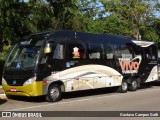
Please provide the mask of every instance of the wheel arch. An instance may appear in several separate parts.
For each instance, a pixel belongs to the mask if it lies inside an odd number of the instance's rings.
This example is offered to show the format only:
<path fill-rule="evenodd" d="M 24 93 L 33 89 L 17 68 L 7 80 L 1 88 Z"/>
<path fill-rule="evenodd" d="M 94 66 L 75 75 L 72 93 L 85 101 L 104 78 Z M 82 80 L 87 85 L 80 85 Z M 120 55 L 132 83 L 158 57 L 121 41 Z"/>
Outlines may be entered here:
<path fill-rule="evenodd" d="M 124 76 L 123 80 L 127 82 L 129 84 L 131 84 L 133 80 L 136 80 L 139 84 L 140 82 L 140 76 L 138 75 L 134 75 L 136 76 Z"/>
<path fill-rule="evenodd" d="M 48 88 L 48 90 L 51 85 L 55 85 L 55 84 L 60 86 L 62 92 L 65 92 L 65 86 L 63 81 L 59 80 L 55 81 L 54 81 L 49 84 Z"/>

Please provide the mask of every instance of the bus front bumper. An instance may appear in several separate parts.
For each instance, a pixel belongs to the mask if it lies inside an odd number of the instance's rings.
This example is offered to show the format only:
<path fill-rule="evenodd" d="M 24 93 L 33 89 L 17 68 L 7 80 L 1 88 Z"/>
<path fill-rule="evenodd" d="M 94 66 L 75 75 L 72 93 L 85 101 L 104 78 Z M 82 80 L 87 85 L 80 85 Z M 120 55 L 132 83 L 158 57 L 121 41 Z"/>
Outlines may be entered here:
<path fill-rule="evenodd" d="M 44 95 L 42 93 L 43 89 L 42 91 L 43 87 L 42 89 L 43 85 L 43 82 L 35 82 L 29 85 L 23 86 L 10 86 L 2 83 L 2 86 L 4 91 L 6 95 L 21 96 L 31 96 L 29 97 L 34 96 L 40 96 Z"/>

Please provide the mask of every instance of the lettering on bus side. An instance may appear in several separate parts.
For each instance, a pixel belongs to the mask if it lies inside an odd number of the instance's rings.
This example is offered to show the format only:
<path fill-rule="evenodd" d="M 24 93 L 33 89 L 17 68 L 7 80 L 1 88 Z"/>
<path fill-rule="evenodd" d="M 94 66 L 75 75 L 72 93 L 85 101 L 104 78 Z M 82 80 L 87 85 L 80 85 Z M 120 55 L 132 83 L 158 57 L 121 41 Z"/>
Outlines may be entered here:
<path fill-rule="evenodd" d="M 128 58 L 119 58 L 119 62 L 121 67 L 122 73 L 125 74 L 138 73 L 139 68 L 141 61 L 141 56 L 139 56 L 132 59 Z"/>

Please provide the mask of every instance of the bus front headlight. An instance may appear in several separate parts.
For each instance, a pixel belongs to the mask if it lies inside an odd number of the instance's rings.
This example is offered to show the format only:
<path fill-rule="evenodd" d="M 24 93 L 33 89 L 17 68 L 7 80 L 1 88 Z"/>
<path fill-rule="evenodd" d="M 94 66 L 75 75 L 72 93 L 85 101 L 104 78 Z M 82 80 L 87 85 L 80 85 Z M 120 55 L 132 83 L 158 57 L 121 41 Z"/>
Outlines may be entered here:
<path fill-rule="evenodd" d="M 29 79 L 22 85 L 24 86 L 32 84 L 36 79 L 36 77 L 34 77 Z"/>
<path fill-rule="evenodd" d="M 5 79 L 2 77 L 2 84 L 8 85 Z"/>

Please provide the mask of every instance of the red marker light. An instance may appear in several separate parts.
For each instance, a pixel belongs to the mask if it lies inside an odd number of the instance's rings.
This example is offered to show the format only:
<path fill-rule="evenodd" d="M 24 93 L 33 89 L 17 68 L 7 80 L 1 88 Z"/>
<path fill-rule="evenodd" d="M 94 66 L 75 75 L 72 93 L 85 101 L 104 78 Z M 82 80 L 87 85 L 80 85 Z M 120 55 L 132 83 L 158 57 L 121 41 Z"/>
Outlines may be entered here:
<path fill-rule="evenodd" d="M 43 86 L 46 86 L 47 85 L 47 81 L 45 80 L 43 80 Z"/>
<path fill-rule="evenodd" d="M 79 78 L 75 78 L 75 80 L 79 80 Z"/>

